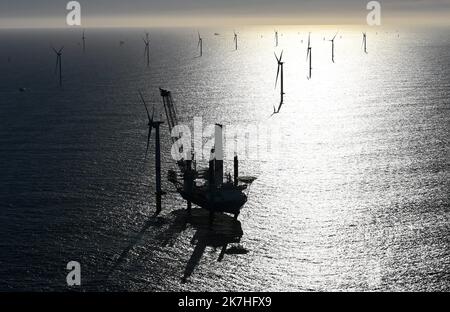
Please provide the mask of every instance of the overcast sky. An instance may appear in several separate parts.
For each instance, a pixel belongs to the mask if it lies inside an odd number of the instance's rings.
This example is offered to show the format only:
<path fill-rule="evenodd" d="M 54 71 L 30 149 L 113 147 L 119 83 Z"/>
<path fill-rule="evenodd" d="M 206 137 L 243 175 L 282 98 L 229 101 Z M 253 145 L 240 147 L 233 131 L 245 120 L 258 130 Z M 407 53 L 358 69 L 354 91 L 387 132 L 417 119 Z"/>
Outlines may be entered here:
<path fill-rule="evenodd" d="M 273 23 L 290 24 L 320 24 L 347 23 L 351 24 L 364 23 L 367 12 L 366 8 L 367 0 L 218 0 L 80 0 L 83 20 L 90 26 L 107 26 L 111 25 L 122 26 L 138 26 L 142 24 L 178 24 L 226 23 L 269 24 Z M 0 0 L 0 26 L 64 26 L 67 0 Z M 381 2 L 383 16 L 390 20 L 407 21 L 412 24 L 427 21 L 448 21 L 450 17 L 450 0 L 385 0 Z"/>

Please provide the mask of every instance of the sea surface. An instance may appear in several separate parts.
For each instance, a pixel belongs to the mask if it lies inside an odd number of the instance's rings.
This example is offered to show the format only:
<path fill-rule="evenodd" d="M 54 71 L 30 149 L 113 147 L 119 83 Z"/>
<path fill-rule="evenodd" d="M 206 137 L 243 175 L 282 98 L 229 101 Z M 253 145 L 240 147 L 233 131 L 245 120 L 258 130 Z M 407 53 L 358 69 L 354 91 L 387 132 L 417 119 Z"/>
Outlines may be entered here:
<path fill-rule="evenodd" d="M 450 29 L 387 29 L 374 27 L 279 27 L 279 47 L 275 47 L 273 27 L 238 27 L 238 51 L 233 44 L 233 29 L 199 29 L 203 38 L 203 57 L 198 57 L 196 29 L 147 29 L 150 36 L 150 67 L 146 66 L 143 41 L 144 29 L 86 29 L 86 52 L 82 50 L 80 29 L 0 30 L 0 291 L 66 291 L 67 262 L 78 261 L 81 265 L 81 287 L 76 289 L 87 291 L 450 291 L 450 132 Z M 218 217 L 217 228 L 243 230 L 240 245 L 246 253 L 227 252 L 220 257 L 220 244 L 211 238 L 222 234 L 205 226 L 206 213 L 196 208 L 190 218 L 185 215 L 186 204 L 166 179 L 166 171 L 175 168 L 167 124 L 162 125 L 164 195 L 161 214 L 155 217 L 153 138 L 146 161 L 147 119 L 137 91 L 142 91 L 151 109 L 155 103 L 158 117 L 164 118 L 158 86 L 171 90 L 181 123 L 192 127 L 194 117 L 202 118 L 203 128 L 221 122 L 226 128 L 253 129 L 239 141 L 259 151 L 240 154 L 240 174 L 256 177 L 237 224 L 225 216 Z M 283 51 L 285 100 L 279 114 L 269 117 L 279 102 L 279 85 L 275 86 L 277 65 L 274 54 Z M 64 46 L 62 58 L 63 88 L 59 88 L 54 70 L 56 57 L 51 48 Z M 313 79 L 307 80 L 306 41 L 311 31 Z M 339 29 L 335 42 L 335 63 L 331 63 L 331 39 Z M 367 55 L 362 51 L 362 31 L 367 31 Z M 225 168 L 232 171 L 232 162 L 226 160 Z"/>

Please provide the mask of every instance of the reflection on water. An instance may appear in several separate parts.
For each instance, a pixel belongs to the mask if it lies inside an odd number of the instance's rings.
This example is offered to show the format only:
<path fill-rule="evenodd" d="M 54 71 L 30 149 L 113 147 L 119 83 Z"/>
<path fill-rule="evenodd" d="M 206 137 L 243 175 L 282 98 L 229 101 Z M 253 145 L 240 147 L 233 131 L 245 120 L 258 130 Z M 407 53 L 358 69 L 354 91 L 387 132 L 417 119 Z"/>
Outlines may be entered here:
<path fill-rule="evenodd" d="M 222 261 L 226 254 L 233 255 L 244 254 L 248 251 L 239 246 L 234 246 L 228 248 L 229 245 L 239 243 L 243 233 L 241 223 L 228 215 L 222 214 L 216 214 L 214 224 L 210 224 L 209 212 L 199 208 L 189 211 L 182 209 L 171 212 L 167 217 L 169 225 L 165 230 L 161 231 L 156 238 L 163 247 L 174 247 L 174 242 L 188 227 L 192 227 L 195 232 L 190 242 L 195 247 L 186 265 L 182 280 L 184 284 L 194 271 L 201 259 L 207 247 L 212 247 L 214 251 L 220 248 L 220 252 L 217 261 Z M 139 244 L 147 231 L 152 227 L 162 227 L 166 221 L 155 214 L 144 226 L 138 234 L 124 250 L 109 270 L 106 279 L 101 282 L 107 283 L 107 279 L 126 259 L 129 253 L 135 246 Z"/>

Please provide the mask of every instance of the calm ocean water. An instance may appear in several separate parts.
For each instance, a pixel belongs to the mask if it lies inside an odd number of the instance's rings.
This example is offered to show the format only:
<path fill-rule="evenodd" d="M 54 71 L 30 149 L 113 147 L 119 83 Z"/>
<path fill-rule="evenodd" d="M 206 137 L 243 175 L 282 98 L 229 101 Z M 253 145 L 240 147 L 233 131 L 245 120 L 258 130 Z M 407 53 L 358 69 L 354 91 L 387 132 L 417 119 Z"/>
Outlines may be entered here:
<path fill-rule="evenodd" d="M 141 29 L 88 30 L 86 53 L 82 54 L 80 30 L 1 30 L 0 38 L 0 290 L 66 290 L 66 264 L 73 259 L 82 265 L 82 290 L 146 291 L 161 290 L 217 291 L 236 290 L 275 291 L 334 290 L 450 290 L 450 182 L 449 132 L 450 116 L 450 34 L 448 29 L 368 31 L 368 56 L 361 51 L 361 31 L 342 28 L 336 40 L 336 64 L 331 64 L 329 38 L 334 35 L 335 28 L 280 28 L 280 49 L 274 48 L 272 28 L 239 28 L 239 50 L 234 52 L 232 30 L 202 30 L 205 57 L 197 58 L 197 30 L 150 29 L 151 65 L 146 69 Z M 194 116 L 202 116 L 204 125 L 217 122 L 227 125 L 255 125 L 280 129 L 278 139 L 284 143 L 278 156 L 262 154 L 258 159 L 241 159 L 241 174 L 258 176 L 239 219 L 244 234 L 240 243 L 249 253 L 240 255 L 226 254 L 222 261 L 217 261 L 220 250 L 213 247 L 197 227 L 183 224 L 184 203 L 164 178 L 163 213 L 157 218 L 152 217 L 155 207 L 153 153 L 145 163 L 146 119 L 137 91 L 142 89 L 149 102 L 160 105 L 159 86 L 172 90 L 181 120 L 189 124 Z M 268 118 L 278 101 L 279 91 L 274 89 L 276 64 L 273 52 L 282 50 L 285 63 L 285 104 L 277 117 Z M 50 45 L 64 46 L 63 59 L 64 88 L 58 89 L 54 73 L 55 57 Z M 313 61 L 313 80 L 306 80 L 306 41 L 308 31 L 312 31 Z M 163 128 L 163 171 L 174 167 L 170 154 L 169 133 Z M 269 131 L 260 131 L 261 142 L 266 142 Z"/>

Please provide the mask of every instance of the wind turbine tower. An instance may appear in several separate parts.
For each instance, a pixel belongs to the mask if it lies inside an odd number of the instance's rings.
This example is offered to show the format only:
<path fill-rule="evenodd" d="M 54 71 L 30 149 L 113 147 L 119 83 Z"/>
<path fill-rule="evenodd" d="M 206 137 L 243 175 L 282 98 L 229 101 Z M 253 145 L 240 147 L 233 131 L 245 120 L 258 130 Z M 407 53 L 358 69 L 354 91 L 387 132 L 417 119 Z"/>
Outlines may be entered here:
<path fill-rule="evenodd" d="M 82 40 L 83 54 L 85 51 L 85 41 L 86 39 L 85 34 L 85 30 L 83 30 L 82 36 Z"/>
<path fill-rule="evenodd" d="M 310 34 L 309 32 L 308 39 L 307 56 L 306 58 L 308 62 L 309 59 L 309 76 L 307 78 L 308 80 L 312 78 L 312 48 L 310 42 Z"/>
<path fill-rule="evenodd" d="M 52 48 L 56 55 L 56 60 L 55 73 L 59 73 L 59 86 L 62 87 L 62 52 L 64 48 L 63 46 L 60 50 L 56 50 L 55 48 Z"/>
<path fill-rule="evenodd" d="M 198 47 L 200 50 L 200 58 L 203 54 L 203 39 L 201 37 L 199 31 L 198 33 Z"/>
<path fill-rule="evenodd" d="M 367 50 L 367 37 L 365 31 L 363 34 L 363 39 L 362 43 L 364 48 L 364 53 L 368 54 L 366 53 L 368 53 Z"/>
<path fill-rule="evenodd" d="M 150 43 L 149 39 L 149 35 L 150 34 L 146 33 L 146 38 L 144 39 L 143 37 L 142 39 L 145 45 L 144 52 L 144 54 L 146 58 L 147 63 L 147 67 L 149 67 L 150 62 L 149 53 L 149 43 Z"/>
<path fill-rule="evenodd" d="M 333 64 L 335 62 L 334 59 L 334 41 L 337 35 L 337 32 L 334 37 L 330 40 L 329 40 L 332 44 L 332 60 Z"/>
<path fill-rule="evenodd" d="M 284 62 L 282 61 L 283 51 L 282 51 L 279 57 L 274 53 L 277 63 L 277 72 L 275 84 L 275 88 L 276 88 L 278 81 L 279 76 L 280 78 L 280 102 L 279 106 L 277 110 L 276 111 L 274 106 L 274 114 L 279 112 L 284 102 L 284 94 L 285 96 L 284 89 L 284 70 L 283 72 L 284 66 Z"/>

